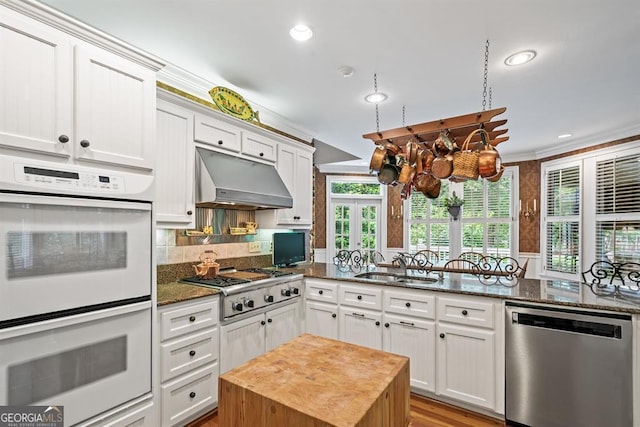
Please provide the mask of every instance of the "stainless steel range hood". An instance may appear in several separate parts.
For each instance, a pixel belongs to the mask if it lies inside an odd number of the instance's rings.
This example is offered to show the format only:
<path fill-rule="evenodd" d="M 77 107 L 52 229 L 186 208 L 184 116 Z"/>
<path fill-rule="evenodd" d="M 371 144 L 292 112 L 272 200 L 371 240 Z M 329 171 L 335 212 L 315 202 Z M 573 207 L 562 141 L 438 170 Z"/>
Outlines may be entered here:
<path fill-rule="evenodd" d="M 250 209 L 291 208 L 294 203 L 289 192 L 274 166 L 253 161 L 205 149 L 200 147 L 196 147 L 196 185 L 195 194 L 197 207 L 225 207 L 231 209 Z"/>

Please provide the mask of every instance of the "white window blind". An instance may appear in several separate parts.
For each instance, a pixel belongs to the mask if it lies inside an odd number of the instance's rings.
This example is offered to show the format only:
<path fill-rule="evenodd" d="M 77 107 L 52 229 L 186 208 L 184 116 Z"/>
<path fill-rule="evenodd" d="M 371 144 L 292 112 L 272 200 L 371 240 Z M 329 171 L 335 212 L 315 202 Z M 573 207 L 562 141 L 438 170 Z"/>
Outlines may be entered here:
<path fill-rule="evenodd" d="M 440 260 L 445 260 L 449 259 L 449 244 L 450 240 L 449 221 L 449 215 L 447 210 L 444 206 L 444 198 L 449 192 L 449 183 L 446 181 L 442 181 L 440 197 L 436 199 L 430 199 L 418 192 L 414 192 L 409 199 L 409 215 L 408 219 L 409 231 L 409 251 L 413 253 L 421 250 L 428 249 L 438 253 Z"/>
<path fill-rule="evenodd" d="M 545 177 L 546 187 L 546 229 L 545 268 L 550 271 L 575 274 L 579 265 L 580 253 L 580 165 L 546 171 Z"/>
<path fill-rule="evenodd" d="M 513 175 L 512 170 L 504 173 L 501 179 L 497 182 L 482 180 L 463 182 L 463 196 L 464 202 L 462 218 L 462 252 L 477 252 L 500 257 L 513 255 L 511 246 L 514 223 L 512 212 L 513 190 Z"/>
<path fill-rule="evenodd" d="M 603 160 L 596 163 L 596 261 L 622 262 L 640 262 L 640 154 L 630 155 Z"/>

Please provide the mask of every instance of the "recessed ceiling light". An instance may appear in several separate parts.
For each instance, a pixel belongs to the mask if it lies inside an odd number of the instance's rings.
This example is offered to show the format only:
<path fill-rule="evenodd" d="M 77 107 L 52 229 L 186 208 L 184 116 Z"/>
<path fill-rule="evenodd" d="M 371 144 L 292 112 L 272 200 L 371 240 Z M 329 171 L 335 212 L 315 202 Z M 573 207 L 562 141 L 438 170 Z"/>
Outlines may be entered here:
<path fill-rule="evenodd" d="M 563 139 L 571 137 L 573 135 L 570 133 L 567 133 L 559 135 L 556 137 L 559 139 Z"/>
<path fill-rule="evenodd" d="M 528 50 L 515 53 L 506 58 L 504 62 L 506 65 L 511 66 L 521 65 L 531 61 L 535 58 L 536 52 L 532 50 Z"/>
<path fill-rule="evenodd" d="M 365 101 L 369 102 L 370 103 L 379 103 L 384 101 L 387 99 L 387 95 L 383 93 L 377 92 L 369 94 L 365 97 Z"/>
<path fill-rule="evenodd" d="M 289 33 L 292 38 L 298 41 L 304 41 L 308 40 L 312 37 L 313 33 L 311 29 L 307 25 L 303 24 L 299 24 L 290 29 Z"/>
<path fill-rule="evenodd" d="M 353 76 L 355 70 L 351 67 L 349 66 L 342 66 L 338 68 L 338 71 L 344 78 Z"/>

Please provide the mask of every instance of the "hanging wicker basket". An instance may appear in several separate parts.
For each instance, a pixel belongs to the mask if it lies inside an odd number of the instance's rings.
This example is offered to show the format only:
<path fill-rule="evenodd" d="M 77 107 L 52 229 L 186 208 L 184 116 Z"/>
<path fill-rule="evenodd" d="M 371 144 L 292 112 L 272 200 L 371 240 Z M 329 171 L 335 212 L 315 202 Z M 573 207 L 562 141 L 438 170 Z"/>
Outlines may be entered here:
<path fill-rule="evenodd" d="M 486 136 L 486 131 L 483 129 L 476 129 L 468 135 L 463 144 L 460 151 L 454 153 L 453 158 L 453 170 L 450 179 L 456 182 L 462 182 L 468 180 L 476 180 L 479 175 L 479 152 L 469 149 L 469 143 L 473 136 L 478 133 L 484 133 Z"/>

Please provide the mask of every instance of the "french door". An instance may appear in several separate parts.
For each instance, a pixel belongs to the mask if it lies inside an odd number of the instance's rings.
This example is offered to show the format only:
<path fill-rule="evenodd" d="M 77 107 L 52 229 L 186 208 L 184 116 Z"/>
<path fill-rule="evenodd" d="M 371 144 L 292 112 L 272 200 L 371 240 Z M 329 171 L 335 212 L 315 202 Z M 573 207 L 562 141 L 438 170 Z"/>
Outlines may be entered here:
<path fill-rule="evenodd" d="M 381 201 L 364 199 L 332 199 L 331 207 L 330 232 L 327 246 L 329 250 L 328 257 L 330 263 L 339 250 L 360 250 L 363 255 L 376 251 L 381 251 Z"/>

